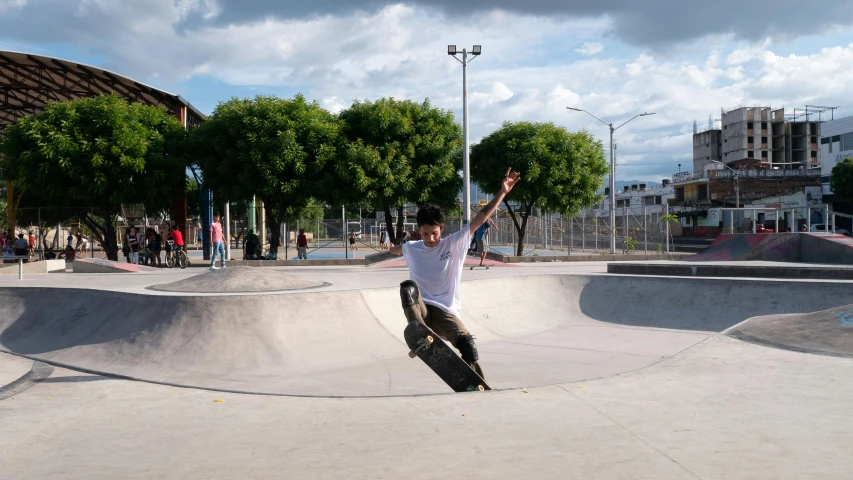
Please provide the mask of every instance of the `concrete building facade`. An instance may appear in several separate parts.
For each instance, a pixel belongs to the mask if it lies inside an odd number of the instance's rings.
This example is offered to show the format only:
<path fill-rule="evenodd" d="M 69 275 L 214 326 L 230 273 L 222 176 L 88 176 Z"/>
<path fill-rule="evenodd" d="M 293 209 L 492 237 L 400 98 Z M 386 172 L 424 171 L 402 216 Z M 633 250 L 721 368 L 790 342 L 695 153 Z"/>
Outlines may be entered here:
<path fill-rule="evenodd" d="M 821 123 L 809 121 L 785 121 L 784 109 L 773 110 L 772 137 L 774 146 L 771 161 L 772 167 L 782 169 L 817 168 L 820 164 L 820 151 L 819 146 Z"/>
<path fill-rule="evenodd" d="M 767 107 L 744 107 L 722 113 L 721 125 L 722 129 L 722 161 L 733 168 L 747 169 L 752 168 L 767 168 L 771 161 L 770 154 L 773 147 L 773 139 L 771 135 L 771 109 Z"/>
<path fill-rule="evenodd" d="M 722 130 L 716 129 L 712 129 L 694 134 L 693 139 L 693 172 L 699 172 L 704 171 L 706 165 L 716 161 L 722 161 Z"/>

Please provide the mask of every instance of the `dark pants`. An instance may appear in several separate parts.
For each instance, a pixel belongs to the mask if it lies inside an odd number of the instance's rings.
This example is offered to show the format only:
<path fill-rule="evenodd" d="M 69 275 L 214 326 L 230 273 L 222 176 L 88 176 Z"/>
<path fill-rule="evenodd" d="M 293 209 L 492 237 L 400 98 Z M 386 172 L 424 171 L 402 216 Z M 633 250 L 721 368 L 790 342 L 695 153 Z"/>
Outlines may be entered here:
<path fill-rule="evenodd" d="M 460 336 L 468 336 L 470 334 L 460 319 L 454 315 L 446 312 L 439 308 L 431 305 L 426 305 L 418 294 L 418 304 L 412 306 L 403 308 L 407 321 L 421 321 L 441 337 L 446 340 L 455 347 Z M 477 361 L 474 361 L 469 364 L 475 372 L 485 379 L 482 369 Z"/>

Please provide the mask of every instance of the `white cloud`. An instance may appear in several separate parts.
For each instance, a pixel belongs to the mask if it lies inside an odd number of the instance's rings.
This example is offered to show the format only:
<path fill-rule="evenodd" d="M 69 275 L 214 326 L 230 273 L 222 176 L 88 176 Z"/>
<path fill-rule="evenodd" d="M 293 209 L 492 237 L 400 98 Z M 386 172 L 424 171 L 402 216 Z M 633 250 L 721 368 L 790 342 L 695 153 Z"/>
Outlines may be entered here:
<path fill-rule="evenodd" d="M 853 95 L 853 77 L 845 71 L 853 64 L 853 44 L 822 49 L 805 56 L 774 53 L 772 44 L 727 47 L 723 39 L 718 44 L 696 43 L 678 57 L 639 52 L 625 45 L 609 47 L 605 56 L 601 44 L 590 42 L 613 27 L 607 19 L 581 20 L 534 18 L 494 11 L 461 24 L 449 24 L 431 11 L 397 4 L 370 13 L 356 12 L 340 16 L 327 15 L 298 20 L 265 19 L 251 24 L 203 26 L 179 31 L 180 20 L 194 14 L 213 15 L 218 5 L 210 0 L 154 0 L 146 5 L 90 0 L 82 16 L 52 24 L 54 38 L 36 46 L 61 42 L 105 59 L 104 67 L 169 90 L 180 87 L 182 96 L 198 104 L 201 93 L 192 89 L 196 78 L 212 79 L 261 94 L 273 90 L 300 91 L 334 113 L 356 100 L 388 96 L 420 100 L 429 97 L 434 105 L 454 110 L 461 121 L 462 79 L 460 64 L 446 55 L 446 44 L 483 45 L 483 54 L 468 66 L 471 137 L 475 142 L 508 120 L 552 121 L 572 129 L 584 128 L 606 140 L 607 128 L 583 113 L 566 111 L 565 106 L 584 108 L 607 122 L 621 123 L 642 112 L 657 112 L 654 116 L 639 118 L 617 131 L 621 159 L 637 163 L 669 161 L 690 165 L 692 121 L 706 124 L 709 113 L 718 119 L 720 108 L 758 104 L 791 107 L 808 103 L 837 105 Z M 546 46 L 564 45 L 571 57 L 572 46 L 580 45 L 581 60 L 565 61 Z M 86 26 L 104 23 L 110 18 L 109 29 L 96 35 Z M 518 44 L 526 45 L 529 53 L 519 54 Z"/>
<path fill-rule="evenodd" d="M 593 42 L 587 42 L 577 49 L 575 51 L 583 55 L 590 56 L 596 55 L 604 51 L 604 47 L 601 43 Z"/>

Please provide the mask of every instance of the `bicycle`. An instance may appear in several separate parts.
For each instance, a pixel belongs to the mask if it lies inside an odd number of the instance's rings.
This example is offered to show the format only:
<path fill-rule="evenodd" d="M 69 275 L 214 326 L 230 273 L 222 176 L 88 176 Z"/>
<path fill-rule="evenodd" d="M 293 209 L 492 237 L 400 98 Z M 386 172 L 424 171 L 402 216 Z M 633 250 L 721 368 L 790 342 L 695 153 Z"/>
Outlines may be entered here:
<path fill-rule="evenodd" d="M 183 246 L 175 247 L 173 239 L 166 242 L 170 245 L 170 253 L 166 259 L 166 266 L 169 268 L 173 268 L 177 264 L 181 269 L 185 269 L 187 267 L 188 261 L 186 254 L 184 250 Z"/>

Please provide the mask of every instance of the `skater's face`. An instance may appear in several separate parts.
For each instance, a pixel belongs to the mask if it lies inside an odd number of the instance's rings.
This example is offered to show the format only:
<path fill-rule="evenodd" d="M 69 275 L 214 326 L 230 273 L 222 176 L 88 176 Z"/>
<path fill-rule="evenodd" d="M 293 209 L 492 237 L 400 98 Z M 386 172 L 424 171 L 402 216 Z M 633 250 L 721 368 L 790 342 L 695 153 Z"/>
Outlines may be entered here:
<path fill-rule="evenodd" d="M 423 241 L 425 246 L 432 248 L 438 246 L 441 237 L 441 233 L 442 227 L 437 225 L 421 225 L 418 231 Z"/>

